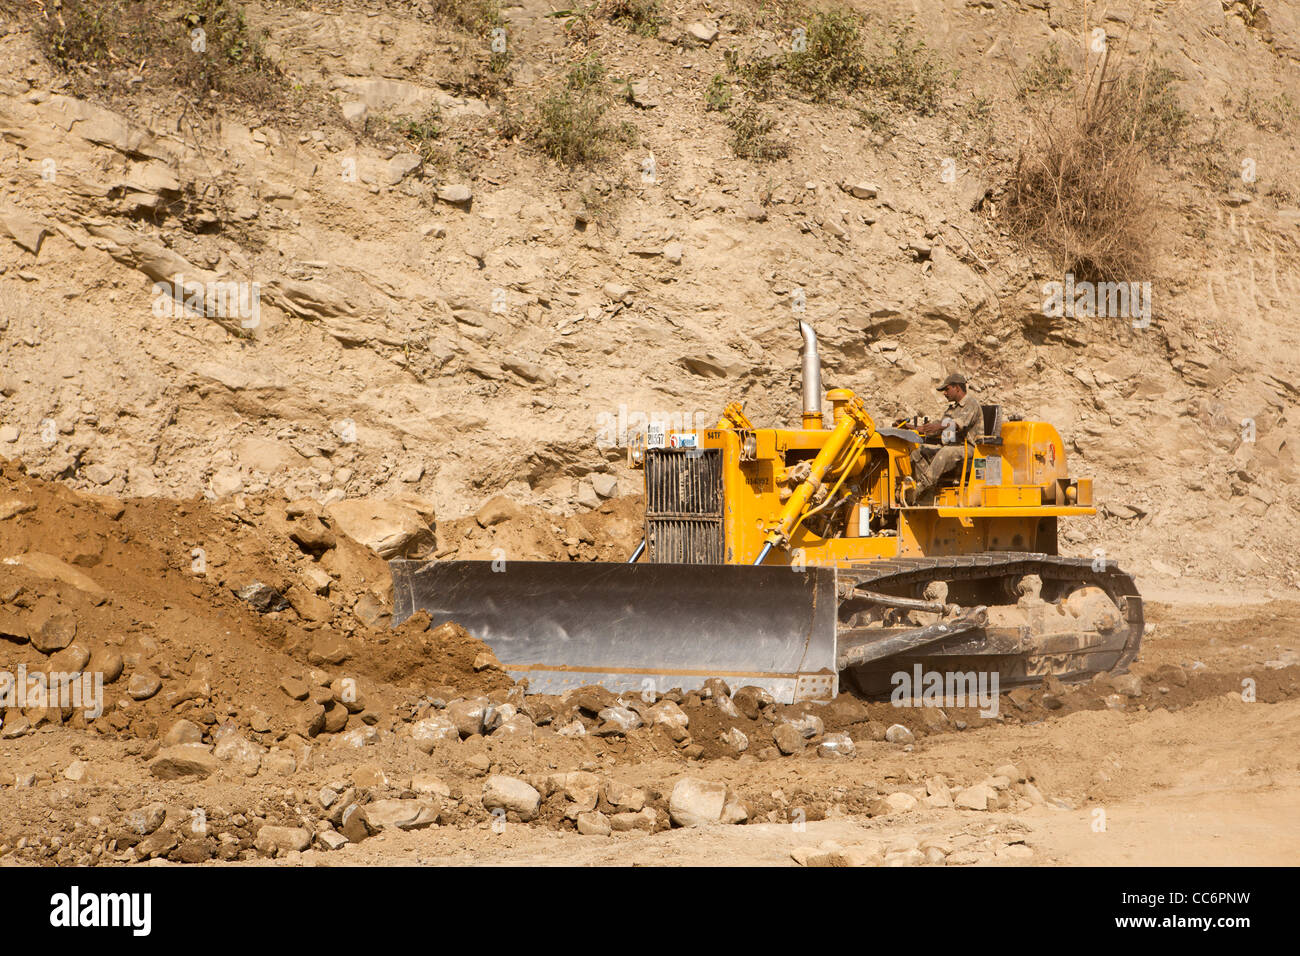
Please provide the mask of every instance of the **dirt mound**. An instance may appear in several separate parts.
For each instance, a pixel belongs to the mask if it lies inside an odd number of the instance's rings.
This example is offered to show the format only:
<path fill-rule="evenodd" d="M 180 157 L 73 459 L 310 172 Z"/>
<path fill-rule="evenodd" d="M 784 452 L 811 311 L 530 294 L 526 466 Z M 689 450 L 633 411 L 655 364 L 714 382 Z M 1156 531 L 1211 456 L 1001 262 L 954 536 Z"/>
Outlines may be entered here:
<path fill-rule="evenodd" d="M 0 665 L 11 673 L 100 672 L 105 712 L 92 716 L 75 700 L 9 706 L 0 727 L 9 759 L 0 774 L 0 834 L 40 834 L 0 838 L 0 857 L 26 863 L 92 864 L 310 859 L 342 849 L 348 862 L 452 858 L 493 851 L 483 839 L 527 823 L 522 842 L 580 834 L 666 841 L 696 814 L 764 839 L 765 824 L 842 827 L 867 840 L 853 857 L 913 865 L 1025 862 L 1053 855 L 1026 839 L 1039 811 L 1084 812 L 1093 801 L 1140 800 L 1170 783 L 1169 761 L 1150 751 L 1177 725 L 1179 746 L 1200 746 L 1222 767 L 1260 765 L 1281 781 L 1294 771 L 1257 746 L 1237 756 L 1238 741 L 1275 733 L 1300 694 L 1295 606 L 1278 603 L 1243 613 L 1213 607 L 1191 612 L 1151 603 L 1153 629 L 1131 674 L 1064 688 L 1051 682 L 1000 696 L 997 713 L 840 698 L 826 704 L 774 705 L 752 687 L 642 695 L 583 686 L 561 696 L 530 695 L 508 677 L 482 642 L 451 622 L 432 629 L 423 611 L 391 628 L 384 561 L 336 530 L 328 513 L 275 497 L 236 496 L 225 501 L 115 501 L 30 477 L 14 462 L 0 463 Z M 500 503 L 472 520 L 479 548 L 589 529 L 591 541 L 545 543 L 545 558 L 616 554 L 634 506 L 614 501 L 580 519 L 538 515 Z M 1113 772 L 1123 759 L 1140 768 L 1146 783 Z M 76 793 L 50 816 L 54 789 Z M 668 843 L 635 844 L 637 854 L 662 853 Z M 1120 752 L 1130 730 L 1152 739 Z M 1204 739 L 1196 723 L 1208 719 L 1223 731 Z"/>
<path fill-rule="evenodd" d="M 440 522 L 438 557 L 448 560 L 624 561 L 632 553 L 643 533 L 643 496 L 638 494 L 605 501 L 594 509 L 570 515 L 557 515 L 536 506 L 520 506 L 500 497 L 492 499 L 473 516 Z"/>
<path fill-rule="evenodd" d="M 380 639 L 380 647 L 369 665 L 374 678 L 398 685 L 424 687 L 446 687 L 463 694 L 474 695 L 509 687 L 514 683 L 503 671 L 492 650 L 457 624 L 448 622 L 431 629 L 428 612 L 418 611 L 396 628 L 389 637 Z"/>
<path fill-rule="evenodd" d="M 0 649 L 12 674 L 103 672 L 105 714 L 91 729 L 150 738 L 176 719 L 187 718 L 208 727 L 229 721 L 265 742 L 391 723 L 390 707 L 398 697 L 421 694 L 432 683 L 483 692 L 512 683 L 499 669 L 474 668 L 487 647 L 453 626 L 426 633 L 427 616 L 391 630 L 391 581 L 383 558 L 331 527 L 331 518 L 275 497 L 239 497 L 222 501 L 145 499 L 125 501 L 81 493 L 31 477 L 15 461 L 0 465 Z M 46 706 L 10 707 L 4 725 L 7 736 L 65 720 L 84 726 L 82 708 Z M 365 706 L 339 699 L 344 686 L 349 686 Z M 281 689 L 285 682 L 307 685 L 305 695 Z"/>

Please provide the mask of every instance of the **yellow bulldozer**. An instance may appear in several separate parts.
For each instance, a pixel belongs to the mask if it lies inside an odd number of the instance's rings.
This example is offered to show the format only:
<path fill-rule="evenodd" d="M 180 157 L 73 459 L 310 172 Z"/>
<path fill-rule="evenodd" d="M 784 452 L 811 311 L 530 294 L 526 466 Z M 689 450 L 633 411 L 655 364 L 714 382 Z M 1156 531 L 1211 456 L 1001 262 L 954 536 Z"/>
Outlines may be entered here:
<path fill-rule="evenodd" d="M 396 623 L 423 608 L 436 624 L 453 619 L 491 646 L 507 671 L 540 694 L 596 683 L 617 691 L 693 690 L 711 678 L 765 687 L 779 703 L 830 698 L 846 687 L 865 697 L 889 695 L 902 673 L 993 677 L 1002 687 L 1055 677 L 1069 683 L 1106 671 L 1122 673 L 1137 654 L 1144 627 L 1142 601 L 1132 580 L 1098 549 L 1087 559 L 1058 554 L 1057 520 L 1094 513 L 1091 479 L 1070 476 L 1062 439 L 1051 423 L 1005 419 L 1000 406 L 984 406 L 981 434 L 965 440 L 962 463 L 923 504 L 913 499 L 913 451 L 924 439 L 904 421 L 880 428 L 860 398 L 845 388 L 823 393 L 816 335 L 801 321 L 803 411 L 798 428 L 756 428 L 734 402 L 712 429 L 673 431 L 652 427 L 629 450 L 629 461 L 645 473 L 645 534 L 628 563 L 392 561 Z"/>

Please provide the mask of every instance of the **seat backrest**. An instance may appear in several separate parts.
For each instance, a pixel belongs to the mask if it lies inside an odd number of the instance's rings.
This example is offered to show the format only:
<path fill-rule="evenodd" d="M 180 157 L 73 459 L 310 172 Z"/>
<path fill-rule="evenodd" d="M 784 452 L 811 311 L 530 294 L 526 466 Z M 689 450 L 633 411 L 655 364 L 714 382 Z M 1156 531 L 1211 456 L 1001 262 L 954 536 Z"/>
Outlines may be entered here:
<path fill-rule="evenodd" d="M 981 405 L 983 420 L 983 442 L 988 443 L 1001 443 L 1001 428 L 1003 419 L 1001 405 Z"/>

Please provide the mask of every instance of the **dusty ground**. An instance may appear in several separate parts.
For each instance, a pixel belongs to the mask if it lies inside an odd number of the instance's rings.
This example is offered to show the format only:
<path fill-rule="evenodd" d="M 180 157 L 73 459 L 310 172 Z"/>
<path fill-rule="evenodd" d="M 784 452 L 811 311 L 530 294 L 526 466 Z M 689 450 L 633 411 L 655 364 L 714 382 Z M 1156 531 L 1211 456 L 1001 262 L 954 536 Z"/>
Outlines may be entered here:
<path fill-rule="evenodd" d="M 388 630 L 382 563 L 342 533 L 320 555 L 305 552 L 284 500 L 115 502 L 31 478 L 6 464 L 0 528 L 4 670 L 107 670 L 103 714 L 92 719 L 75 706 L 10 706 L 0 727 L 0 858 L 6 863 L 368 863 L 788 863 L 829 841 L 899 864 L 1289 863 L 1300 841 L 1289 824 L 1300 803 L 1300 601 L 1158 590 L 1134 682 L 1104 677 L 1076 687 L 1044 687 L 1003 694 L 992 720 L 970 709 L 903 708 L 844 696 L 829 704 L 749 707 L 736 687 L 729 698 L 667 693 L 681 708 L 632 695 L 621 702 L 646 725 L 618 729 L 619 700 L 597 689 L 544 698 L 512 685 L 480 643 L 456 628 Z M 686 778 L 720 784 L 741 823 L 682 829 L 674 826 L 673 791 Z M 588 547 L 608 559 L 630 531 L 622 502 L 608 505 L 547 557 Z M 497 509 L 470 539 L 535 534 L 548 519 Z M 805 751 L 783 757 L 772 743 L 782 722 L 818 716 Z M 531 784 L 536 806 L 496 808 L 485 795 L 501 777 Z M 232 593 L 254 580 L 269 582 L 302 607 L 258 607 Z M 818 746 L 840 733 L 853 740 L 853 756 L 819 756 Z M 314 603 L 298 592 L 316 567 L 330 583 Z M 353 803 L 368 814 L 370 826 L 350 831 L 339 815 Z M 576 832 L 575 819 L 608 824 L 629 828 L 604 835 Z M 187 556 L 200 541 L 215 559 L 200 575 Z M 953 805 L 985 783 L 992 788 L 978 810 Z M 885 729 L 897 722 L 912 735 L 891 743 Z M 723 736 L 737 730 L 748 740 L 743 754 Z"/>
<path fill-rule="evenodd" d="M 482 828 L 469 833 L 385 836 L 338 855 L 347 862 L 548 865 L 792 865 L 791 851 L 831 839 L 847 846 L 867 840 L 955 844 L 954 838 L 992 849 L 1019 842 L 1033 849 L 1032 864 L 1080 865 L 1290 865 L 1300 847 L 1292 822 L 1300 808 L 1300 739 L 1300 633 L 1295 604 L 1237 605 L 1190 603 L 1154 606 L 1151 617 L 1161 623 L 1147 641 L 1137 673 L 1154 673 L 1164 664 L 1187 665 L 1198 659 L 1207 667 L 1173 703 L 1158 691 L 1132 711 L 1086 710 L 1032 722 L 930 735 L 909 754 L 892 744 L 876 744 L 851 761 L 786 758 L 742 769 L 733 761 L 713 761 L 691 773 L 732 783 L 746 793 L 785 791 L 789 807 L 803 797 L 835 803 L 833 794 L 901 786 L 942 772 L 950 781 L 979 777 L 1006 761 L 1033 772 L 1041 788 L 1061 804 L 990 813 L 932 808 L 871 819 L 850 812 L 807 824 L 771 823 L 620 838 L 583 837 L 514 826 L 499 835 Z M 669 781 L 684 771 L 680 764 L 660 762 L 631 767 L 614 765 L 620 782 Z M 1243 703 L 1239 692 L 1221 690 L 1253 675 L 1267 683 L 1271 673 L 1277 690 L 1254 704 Z M 1283 670 L 1269 672 L 1261 665 L 1263 659 L 1289 662 Z M 994 856 L 991 865 L 1010 865 Z"/>

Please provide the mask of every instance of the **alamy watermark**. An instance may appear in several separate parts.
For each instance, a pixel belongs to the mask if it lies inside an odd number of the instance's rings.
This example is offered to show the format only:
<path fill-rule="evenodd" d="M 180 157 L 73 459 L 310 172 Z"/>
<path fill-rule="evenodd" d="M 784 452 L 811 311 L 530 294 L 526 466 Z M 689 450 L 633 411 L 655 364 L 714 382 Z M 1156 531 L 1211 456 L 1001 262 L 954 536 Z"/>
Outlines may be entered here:
<path fill-rule="evenodd" d="M 148 892 L 81 892 L 79 885 L 72 885 L 67 893 L 56 893 L 51 896 L 49 923 L 54 928 L 104 927 L 129 928 L 136 937 L 151 935 L 152 894 Z"/>
<path fill-rule="evenodd" d="M 252 282 L 186 280 L 182 273 L 176 273 L 170 282 L 160 281 L 153 284 L 154 300 L 152 306 L 153 315 L 159 318 L 183 318 L 187 313 L 212 318 L 238 318 L 243 329 L 255 329 L 260 323 L 260 283 Z"/>
<path fill-rule="evenodd" d="M 1077 282 L 1073 273 L 1067 273 L 1063 281 L 1051 281 L 1042 287 L 1044 298 L 1042 305 L 1043 313 L 1048 318 L 1080 318 L 1091 317 L 1132 319 L 1134 328 L 1150 327 L 1152 315 L 1151 282 Z"/>
<path fill-rule="evenodd" d="M 680 435 L 689 433 L 697 435 L 709 428 L 715 419 L 704 411 L 649 411 L 629 410 L 627 404 L 620 404 L 617 413 L 601 412 L 596 417 L 596 442 L 598 448 L 627 447 L 630 436 L 647 435 L 649 447 L 662 447 L 666 444 L 672 444 L 673 433 Z M 688 447 L 689 443 L 684 446 L 678 438 L 678 446 Z"/>
<path fill-rule="evenodd" d="M 891 674 L 891 683 L 895 686 L 890 698 L 892 706 L 905 708 L 931 706 L 935 707 L 978 708 L 981 717 L 996 718 L 999 708 L 1000 676 L 997 671 L 940 672 L 923 670 L 920 664 L 915 664 L 911 672 L 899 671 Z"/>
<path fill-rule="evenodd" d="M 87 720 L 97 719 L 103 712 L 103 673 L 99 671 L 74 673 L 54 672 L 36 672 L 28 675 L 25 664 L 19 664 L 16 673 L 0 670 L 0 709 L 15 708 L 71 707 L 82 710 Z"/>

